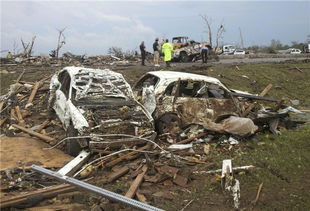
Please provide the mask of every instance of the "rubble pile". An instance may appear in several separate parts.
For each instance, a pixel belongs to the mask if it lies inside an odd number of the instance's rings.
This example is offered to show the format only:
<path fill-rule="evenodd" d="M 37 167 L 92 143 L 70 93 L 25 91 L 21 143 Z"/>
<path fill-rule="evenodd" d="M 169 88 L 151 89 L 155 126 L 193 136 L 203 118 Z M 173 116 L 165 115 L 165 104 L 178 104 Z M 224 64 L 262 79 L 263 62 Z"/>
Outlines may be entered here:
<path fill-rule="evenodd" d="M 33 65 L 48 65 L 55 66 L 80 65 L 97 66 L 101 65 L 118 66 L 126 65 L 127 66 L 137 62 L 141 61 L 140 55 L 132 54 L 123 54 L 122 59 L 111 55 L 109 56 L 93 56 L 79 55 L 75 55 L 69 52 L 65 52 L 62 57 L 58 58 L 47 56 L 41 56 L 25 57 L 17 55 L 13 58 L 1 58 L 0 62 L 3 65 L 16 65 L 20 64 Z"/>
<path fill-rule="evenodd" d="M 109 198 L 127 204 L 131 202 L 122 201 L 121 195 L 152 205 L 161 200 L 172 200 L 176 198 L 168 189 L 174 187 L 187 188 L 195 178 L 195 174 L 202 174 L 216 165 L 208 157 L 213 150 L 218 153 L 240 148 L 238 143 L 258 131 L 263 129 L 267 119 L 272 132 L 279 134 L 277 128 L 280 117 L 288 117 L 288 111 L 297 111 L 292 108 L 285 108 L 279 111 L 261 112 L 256 115 L 255 121 L 247 117 L 230 115 L 215 122 L 205 121 L 196 121 L 183 127 L 176 128 L 167 124 L 169 130 L 162 129 L 157 133 L 148 133 L 155 130 L 156 121 L 150 126 L 150 118 L 145 110 L 138 109 L 132 93 L 126 93 L 126 83 L 122 83 L 122 76 L 106 71 L 95 73 L 85 68 L 74 69 L 67 68 L 68 74 L 75 74 L 75 80 L 73 84 L 74 95 L 70 98 L 72 102 L 82 99 L 86 100 L 84 107 L 77 108 L 83 110 L 82 114 L 88 114 L 87 121 L 92 123 L 86 132 L 78 130 L 79 134 L 72 134 L 66 122 L 66 114 L 60 115 L 55 109 L 57 114 L 47 105 L 51 100 L 51 94 L 59 89 L 57 80 L 54 84 L 50 77 L 34 82 L 22 81 L 22 74 L 11 87 L 9 93 L 0 97 L 0 106 L 1 116 L 0 120 L 1 132 L 6 138 L 1 137 L 1 142 L 9 141 L 10 137 L 20 137 L 15 147 L 24 148 L 25 143 L 32 143 L 27 150 L 28 154 L 19 154 L 18 163 L 15 159 L 11 166 L 1 170 L 1 187 L 2 197 L 1 208 L 10 207 L 32 207 L 40 203 L 40 208 L 49 207 L 56 207 L 60 204 L 70 204 L 77 207 L 97 207 L 104 210 L 118 205 L 109 203 L 103 196 L 109 197 L 109 192 L 104 193 L 103 187 L 109 187 L 115 194 Z M 240 196 L 239 181 L 233 177 L 233 170 L 231 160 L 226 160 L 223 164 L 221 180 L 224 191 L 231 193 L 232 198 L 231 203 L 234 208 L 238 209 L 240 205 Z M 97 62 L 125 62 L 112 57 L 77 57 L 68 54 L 66 58 L 68 62 L 77 61 L 84 63 L 93 64 Z M 68 152 L 71 139 L 91 139 L 87 144 L 83 144 L 75 158 L 66 155 L 61 151 Z M 105 95 L 111 104 L 102 107 L 92 101 L 92 106 L 85 106 L 90 101 L 96 99 L 97 90 L 104 90 Z M 75 190 L 83 185 L 86 190 L 94 192 L 93 188 L 97 188 L 98 199 L 86 194 L 81 196 Z M 48 163 L 53 157 L 44 160 L 44 154 L 60 148 L 55 155 L 46 156 L 63 157 L 62 162 Z M 249 114 L 256 105 L 249 101 L 240 112 Z M 51 179 L 53 175 L 65 180 L 72 186 L 60 184 Z M 42 171 L 36 165 L 51 169 L 53 172 L 45 172 L 44 176 L 31 170 Z M 167 115 L 159 121 L 173 123 L 173 117 Z M 32 153 L 31 149 L 39 142 L 44 142 L 44 145 Z M 29 161 L 22 157 L 30 157 L 41 153 L 43 158 L 39 160 L 35 157 Z M 129 128 L 126 134 L 122 134 L 123 129 L 121 125 L 131 125 L 136 125 Z M 125 95 L 122 100 L 115 101 L 115 95 Z M 84 180 L 97 187 L 85 187 Z M 15 194 L 16 190 L 29 192 L 26 194 Z M 39 196 L 29 204 L 29 197 Z M 37 138 L 36 142 L 30 141 L 33 137 Z M 150 206 L 147 210 L 157 210 Z M 239 168 L 245 170 L 253 167 Z M 61 84 L 66 80 L 64 75 Z M 112 124 L 114 131 L 109 130 Z M 264 124 L 258 124 L 261 119 Z M 58 196 L 52 200 L 45 200 Z M 110 126 L 103 127 L 104 123 Z M 212 170 L 208 173 L 217 173 Z"/>

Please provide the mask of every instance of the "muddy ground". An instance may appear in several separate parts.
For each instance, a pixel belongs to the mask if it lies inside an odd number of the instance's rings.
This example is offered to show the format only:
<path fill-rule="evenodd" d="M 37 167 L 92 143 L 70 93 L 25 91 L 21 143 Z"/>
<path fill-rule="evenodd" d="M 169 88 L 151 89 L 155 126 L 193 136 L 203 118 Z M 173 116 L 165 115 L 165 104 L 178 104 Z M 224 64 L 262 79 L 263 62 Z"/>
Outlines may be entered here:
<path fill-rule="evenodd" d="M 253 170 L 240 172 L 234 176 L 241 182 L 241 210 L 310 210 L 310 181 L 309 177 L 310 171 L 310 145 L 309 141 L 310 133 L 310 125 L 306 125 L 293 131 L 282 131 L 283 135 L 278 137 L 268 132 L 259 134 L 243 141 L 237 146 L 224 146 L 212 142 L 210 152 L 205 163 L 189 165 L 177 165 L 182 171 L 189 172 L 221 168 L 221 160 L 226 159 L 233 159 L 233 166 L 253 165 L 257 167 Z M 292 58 L 285 61 L 273 62 L 265 62 L 260 60 L 252 64 L 237 60 L 218 62 L 212 61 L 208 64 L 194 63 L 176 63 L 168 70 L 187 72 L 217 77 L 229 87 L 254 93 L 258 93 L 270 83 L 274 86 L 267 96 L 277 98 L 284 99 L 285 103 L 299 109 L 310 109 L 310 66 L 309 59 Z M 156 184 L 142 183 L 145 196 L 152 195 L 151 205 L 167 210 L 217 210 L 233 210 L 231 196 L 223 194 L 218 175 L 191 174 L 188 185 L 184 187 L 167 184 Z M 52 74 L 64 65 L 50 66 L 25 65 L 1 66 L 1 95 L 7 91 L 9 85 L 25 70 L 22 80 L 34 82 Z M 64 210 L 103 210 L 96 205 L 106 201 L 91 195 L 75 193 L 77 198 L 66 195 L 61 195 L 55 198 L 43 202 L 36 206 L 50 205 L 55 207 L 61 205 Z M 144 67 L 136 63 L 127 65 L 113 66 L 90 66 L 94 68 L 108 68 L 121 73 L 132 86 L 145 72 L 163 69 L 154 67 L 149 63 Z M 102 184 L 99 179 L 105 174 L 100 171 L 96 174 L 97 179 L 95 184 L 102 187 L 122 194 L 126 193 L 130 184 L 124 178 L 112 184 Z M 104 210 L 120 210 L 124 208 L 116 203 L 109 203 Z M 253 203 L 257 193 L 258 186 L 263 183 L 263 188 L 257 202 Z M 293 118 L 309 120 L 309 115 L 293 115 Z M 293 104 L 291 100 L 299 100 L 298 104 Z"/>

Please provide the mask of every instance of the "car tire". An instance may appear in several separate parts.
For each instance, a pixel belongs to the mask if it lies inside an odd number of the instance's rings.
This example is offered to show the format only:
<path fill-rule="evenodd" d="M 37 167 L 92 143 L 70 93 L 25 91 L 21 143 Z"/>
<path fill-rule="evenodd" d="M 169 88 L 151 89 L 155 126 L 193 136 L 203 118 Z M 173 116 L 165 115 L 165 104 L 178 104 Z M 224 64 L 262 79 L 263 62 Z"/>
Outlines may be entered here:
<path fill-rule="evenodd" d="M 157 131 L 158 129 L 159 134 L 170 133 L 174 135 L 178 132 L 180 131 L 181 127 L 181 121 L 177 115 L 172 113 L 168 113 L 166 114 L 165 114 L 158 119 L 156 123 Z"/>
<path fill-rule="evenodd" d="M 77 156 L 80 152 L 82 148 L 81 147 L 77 139 L 70 139 L 66 141 L 66 151 L 69 155 L 73 156 Z M 67 137 L 73 137 L 78 136 L 78 131 L 74 128 L 72 124 L 68 127 L 67 132 Z"/>
<path fill-rule="evenodd" d="M 179 57 L 181 62 L 188 62 L 189 61 L 189 57 L 186 52 L 180 52 L 180 57 Z"/>

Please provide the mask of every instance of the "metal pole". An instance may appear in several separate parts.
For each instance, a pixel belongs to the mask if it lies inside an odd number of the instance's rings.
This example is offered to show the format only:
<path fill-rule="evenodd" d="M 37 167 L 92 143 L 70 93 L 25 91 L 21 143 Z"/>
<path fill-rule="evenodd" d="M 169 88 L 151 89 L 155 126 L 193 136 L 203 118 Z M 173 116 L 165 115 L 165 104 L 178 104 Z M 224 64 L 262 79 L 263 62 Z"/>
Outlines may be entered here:
<path fill-rule="evenodd" d="M 107 198 L 114 201 L 120 202 L 124 204 L 126 204 L 132 207 L 147 211 L 165 211 L 163 210 L 152 206 L 127 197 L 121 195 L 104 189 L 87 183 L 81 181 L 70 177 L 61 175 L 58 173 L 44 168 L 36 165 L 32 165 L 31 168 L 36 171 L 48 176 L 53 177 L 58 180 L 64 182 L 68 183 L 70 184 L 92 192 L 98 194 Z"/>

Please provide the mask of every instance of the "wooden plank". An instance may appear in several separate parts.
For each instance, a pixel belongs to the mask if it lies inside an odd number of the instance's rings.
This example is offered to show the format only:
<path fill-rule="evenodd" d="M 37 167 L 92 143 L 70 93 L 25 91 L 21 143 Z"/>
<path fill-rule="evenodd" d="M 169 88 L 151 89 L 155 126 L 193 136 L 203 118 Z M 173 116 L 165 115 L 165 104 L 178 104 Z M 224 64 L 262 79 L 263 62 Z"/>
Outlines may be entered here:
<path fill-rule="evenodd" d="M 21 81 L 19 81 L 20 83 L 34 85 L 35 83 L 35 82 Z"/>
<path fill-rule="evenodd" d="M 142 202 L 147 203 L 147 199 L 146 198 L 143 194 L 138 191 L 137 190 L 136 195 L 138 200 Z"/>
<path fill-rule="evenodd" d="M 49 123 L 50 121 L 49 120 L 45 120 L 36 131 L 36 132 L 40 133 Z"/>
<path fill-rule="evenodd" d="M 260 97 L 264 97 L 269 91 L 272 87 L 273 86 L 272 84 L 268 84 L 265 88 L 259 95 Z M 243 112 L 242 117 L 244 117 L 248 115 L 251 110 L 255 107 L 255 104 L 250 104 L 252 105 L 248 105 L 250 106 Z"/>
<path fill-rule="evenodd" d="M 126 160 L 134 155 L 136 155 L 140 153 L 136 151 L 132 151 L 132 152 L 127 153 L 124 155 L 111 161 L 104 165 L 107 167 L 111 167 L 119 163 L 119 162 L 123 162 L 121 161 Z M 146 145 L 142 147 L 137 149 L 137 150 L 141 151 L 149 149 L 150 146 L 148 145 Z"/>
<path fill-rule="evenodd" d="M 145 164 L 142 168 L 142 173 L 139 174 L 131 185 L 129 189 L 125 195 L 126 197 L 131 198 L 134 196 L 137 190 L 141 184 L 143 180 L 143 178 L 146 173 L 148 169 L 148 168 Z"/>
<path fill-rule="evenodd" d="M 19 76 L 16 80 L 16 83 L 20 83 L 19 82 L 23 76 L 25 72 L 25 69 Z"/>
<path fill-rule="evenodd" d="M 47 198 L 51 198 L 59 194 L 64 193 L 71 192 L 76 190 L 76 187 L 68 185 L 69 184 L 61 184 L 63 185 L 59 185 L 50 187 L 43 189 L 38 190 L 28 193 L 24 194 L 20 194 L 16 196 L 10 197 L 5 197 L 1 198 L 0 208 L 2 209 L 5 208 L 20 204 L 29 202 L 32 198 L 37 198 L 42 200 Z"/>
<path fill-rule="evenodd" d="M 129 146 L 127 147 L 138 145 L 145 144 L 146 141 L 145 140 L 137 139 L 135 140 L 131 139 L 127 139 L 129 140 L 124 140 L 108 141 L 104 141 L 98 142 L 94 141 L 90 141 L 89 144 L 90 149 L 98 149 L 113 148 L 120 147 L 124 145 Z"/>
<path fill-rule="evenodd" d="M 41 139 L 47 142 L 52 142 L 56 141 L 55 139 L 50 137 L 36 132 L 21 126 L 14 124 L 12 124 L 12 126 L 25 132 L 31 135 Z"/>
<path fill-rule="evenodd" d="M 126 166 L 125 166 L 121 168 L 115 172 L 111 173 L 108 177 L 108 182 L 111 182 L 117 179 L 126 174 L 129 170 L 130 169 Z"/>
<path fill-rule="evenodd" d="M 259 95 L 259 96 L 264 97 L 269 91 L 272 87 L 273 85 L 272 84 L 268 84 L 265 88 Z"/>
<path fill-rule="evenodd" d="M 20 124 L 20 125 L 24 126 L 25 124 L 25 122 L 21 113 L 20 108 L 19 106 L 16 106 L 15 109 L 18 119 L 18 120 Z"/>
<path fill-rule="evenodd" d="M 11 118 L 12 118 L 18 121 L 18 116 L 17 118 L 16 112 L 14 108 L 11 108 L 10 114 Z"/>
<path fill-rule="evenodd" d="M 256 197 L 253 203 L 254 203 L 254 206 L 256 204 L 259 199 L 260 194 L 263 186 L 263 183 L 262 183 L 260 184 L 259 185 L 258 190 L 256 196 Z"/>
<path fill-rule="evenodd" d="M 26 104 L 32 104 L 34 98 L 37 92 L 40 85 L 40 82 L 35 82 L 33 89 L 30 96 L 28 100 L 28 103 Z"/>
<path fill-rule="evenodd" d="M 198 138 L 202 137 L 206 135 L 206 133 L 201 133 L 195 136 L 193 136 L 187 139 L 183 140 L 179 142 L 176 143 L 178 144 L 185 144 L 190 142 L 197 138 Z"/>
<path fill-rule="evenodd" d="M 0 102 L 0 110 L 1 112 L 4 106 L 4 102 Z"/>
<path fill-rule="evenodd" d="M 7 117 L 5 117 L 5 118 L 0 120 L 0 128 L 2 126 L 7 119 Z"/>
<path fill-rule="evenodd" d="M 300 110 L 301 112 L 305 112 L 310 113 L 310 110 Z"/>

